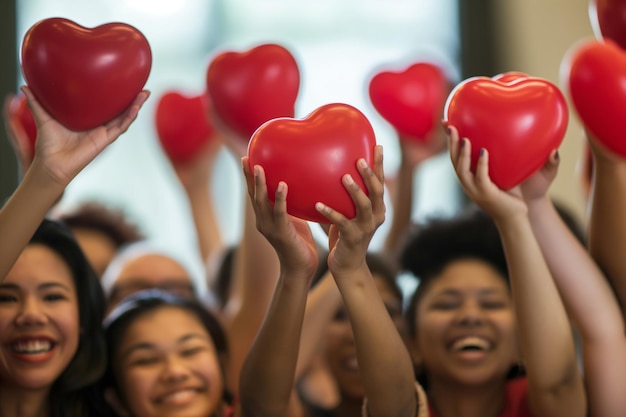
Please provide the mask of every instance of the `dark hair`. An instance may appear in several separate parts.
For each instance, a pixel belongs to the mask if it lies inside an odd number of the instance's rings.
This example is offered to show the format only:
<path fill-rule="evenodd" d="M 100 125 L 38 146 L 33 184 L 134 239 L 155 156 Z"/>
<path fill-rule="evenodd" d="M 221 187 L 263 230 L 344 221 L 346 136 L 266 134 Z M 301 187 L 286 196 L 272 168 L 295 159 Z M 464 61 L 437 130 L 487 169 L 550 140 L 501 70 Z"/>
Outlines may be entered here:
<path fill-rule="evenodd" d="M 104 313 L 105 303 L 104 295 L 99 280 L 70 231 L 60 223 L 52 220 L 44 220 L 38 228 L 31 239 L 28 245 L 43 245 L 60 256 L 70 269 L 77 294 L 80 329 L 79 345 L 73 358 L 59 377 L 53 384 L 50 394 L 51 402 L 51 415 L 55 417 L 78 416 L 88 416 L 88 401 L 85 394 L 89 387 L 99 379 L 105 370 L 106 356 L 104 336 L 101 324 Z"/>
<path fill-rule="evenodd" d="M 216 272 L 215 277 L 212 283 L 212 287 L 213 291 L 216 296 L 218 304 L 221 308 L 224 308 L 228 302 L 231 292 L 233 268 L 235 264 L 235 255 L 237 250 L 237 246 L 232 245 L 227 247 L 220 260 L 219 266 Z"/>
<path fill-rule="evenodd" d="M 60 215 L 59 219 L 72 229 L 82 229 L 93 230 L 108 236 L 117 248 L 141 240 L 143 237 L 137 226 L 129 222 L 126 215 L 120 210 L 114 209 L 96 201 L 89 201 L 81 204 L 73 211 Z"/>
<path fill-rule="evenodd" d="M 416 314 L 419 303 L 431 284 L 448 265 L 458 260 L 469 259 L 477 259 L 485 262 L 497 270 L 508 285 L 508 268 L 499 232 L 492 218 L 472 204 L 465 211 L 454 217 L 433 219 L 416 229 L 416 233 L 408 241 L 401 254 L 401 269 L 410 273 L 418 279 L 419 284 L 412 296 L 405 312 L 408 333 L 413 339 L 416 335 Z M 416 369 L 417 379 L 423 386 L 427 387 L 426 374 Z M 518 366 L 514 366 L 509 373 L 508 378 L 517 377 L 523 372 Z"/>
<path fill-rule="evenodd" d="M 380 253 L 372 252 L 368 252 L 366 255 L 366 262 L 372 275 L 376 275 L 382 278 L 387 286 L 399 300 L 403 300 L 403 293 L 399 285 L 397 278 L 398 274 L 396 270 L 389 259 Z"/>
<path fill-rule="evenodd" d="M 193 314 L 199 319 L 210 336 L 215 346 L 218 357 L 223 380 L 226 380 L 225 370 L 227 359 L 228 348 L 226 335 L 219 321 L 206 307 L 196 300 L 189 299 L 158 289 L 146 289 L 130 295 L 124 299 L 113 309 L 104 322 L 105 331 L 108 353 L 108 363 L 107 370 L 101 384 L 101 389 L 112 388 L 117 389 L 116 379 L 113 370 L 113 362 L 114 354 L 122 339 L 133 322 L 147 313 L 169 306 L 180 308 Z M 224 388 L 223 399 L 229 403 L 232 401 L 232 396 Z"/>

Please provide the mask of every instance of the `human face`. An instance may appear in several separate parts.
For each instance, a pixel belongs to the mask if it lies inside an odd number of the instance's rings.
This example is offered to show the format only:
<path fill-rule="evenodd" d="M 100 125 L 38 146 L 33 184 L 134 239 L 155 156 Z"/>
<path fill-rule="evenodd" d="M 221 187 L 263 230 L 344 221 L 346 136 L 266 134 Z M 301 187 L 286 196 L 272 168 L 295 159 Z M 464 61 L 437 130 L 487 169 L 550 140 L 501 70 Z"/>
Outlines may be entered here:
<path fill-rule="evenodd" d="M 102 277 L 107 267 L 118 251 L 114 241 L 105 234 L 100 232 L 84 228 L 76 228 L 72 230 L 77 241 L 91 265 L 95 271 L 98 277 Z"/>
<path fill-rule="evenodd" d="M 69 267 L 59 255 L 43 245 L 27 245 L 0 285 L 0 380 L 2 385 L 31 389 L 48 389 L 72 360 L 78 348 L 80 331 L 78 302 L 73 278 Z"/>
<path fill-rule="evenodd" d="M 362 398 L 364 394 L 363 387 L 360 377 L 353 335 L 347 311 L 342 307 L 337 313 L 328 328 L 326 336 L 325 355 L 327 364 L 343 395 L 353 398 Z M 374 282 L 388 311 L 398 330 L 402 334 L 404 329 L 402 315 L 402 301 L 388 286 L 384 278 L 374 274 Z"/>
<path fill-rule="evenodd" d="M 503 277 L 495 269 L 485 262 L 475 259 L 457 260 L 450 264 L 436 277 L 430 281 L 416 309 L 416 338 L 412 340 L 414 360 L 426 370 L 430 382 L 436 383 L 440 381 L 464 385 L 476 385 L 494 381 L 503 381 L 508 371 L 518 357 L 515 321 L 509 289 Z"/>
<path fill-rule="evenodd" d="M 192 417 L 205 417 L 213 415 L 220 405 L 223 388 L 223 381 L 218 358 L 212 339 L 200 320 L 192 313 L 182 308 L 173 306 L 164 306 L 140 316 L 127 328 L 113 356 L 113 367 L 118 385 L 121 401 L 133 417 L 175 417 L 179 416 Z"/>
<path fill-rule="evenodd" d="M 194 290 L 189 275 L 179 263 L 172 259 L 166 256 L 158 254 L 146 254 L 130 260 L 122 269 L 113 287 L 109 301 L 109 310 L 127 296 L 145 289 L 158 288 L 186 298 L 194 298 Z"/>

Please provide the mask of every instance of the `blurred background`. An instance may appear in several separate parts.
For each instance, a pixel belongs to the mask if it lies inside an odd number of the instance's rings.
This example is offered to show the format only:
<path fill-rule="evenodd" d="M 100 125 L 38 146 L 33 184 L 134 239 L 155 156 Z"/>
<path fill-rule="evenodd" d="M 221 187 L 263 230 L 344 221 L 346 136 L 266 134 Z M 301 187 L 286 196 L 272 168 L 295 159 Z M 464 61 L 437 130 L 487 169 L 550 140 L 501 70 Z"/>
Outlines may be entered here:
<path fill-rule="evenodd" d="M 37 21 L 50 17 L 64 17 L 87 27 L 118 21 L 133 25 L 147 37 L 153 51 L 153 66 L 146 88 L 152 91 L 152 96 L 129 131 L 88 166 L 70 185 L 60 204 L 60 208 L 70 208 L 85 200 L 97 200 L 121 209 L 153 240 L 176 243 L 181 253 L 193 253 L 193 223 L 184 194 L 166 157 L 160 148 L 154 125 L 154 106 L 162 93 L 172 89 L 198 95 L 205 87 L 206 69 L 213 55 L 224 50 L 244 51 L 262 43 L 280 43 L 294 54 L 301 70 L 301 88 L 296 108 L 296 117 L 303 117 L 319 106 L 332 102 L 344 102 L 357 107 L 367 115 L 385 152 L 385 175 L 393 176 L 399 165 L 399 149 L 395 133 L 374 110 L 367 95 L 367 82 L 378 67 L 392 63 L 426 60 L 437 61 L 455 83 L 474 75 L 492 76 L 505 71 L 519 71 L 559 83 L 559 66 L 564 55 L 573 44 L 592 35 L 588 12 L 588 0 L 355 0 L 176 0 L 2 0 L 0 7 L 0 94 L 15 93 L 23 82 L 18 54 L 24 34 Z M 452 215 L 464 202 L 447 156 L 443 155 L 427 162 L 417 173 L 413 218 L 419 220 L 434 214 Z M 223 235 L 227 242 L 236 242 L 241 231 L 241 212 L 244 195 L 239 163 L 224 150 L 219 156 L 213 180 L 213 194 Z M 583 144 L 581 126 L 571 111 L 570 125 L 560 152 L 562 161 L 559 175 L 551 190 L 554 198 L 564 203 L 583 221 L 585 204 L 576 171 Z M 15 188 L 19 180 L 16 159 L 3 129 L 0 133 L 0 198 L 3 202 Z M 382 242 L 374 239 L 374 249 Z"/>

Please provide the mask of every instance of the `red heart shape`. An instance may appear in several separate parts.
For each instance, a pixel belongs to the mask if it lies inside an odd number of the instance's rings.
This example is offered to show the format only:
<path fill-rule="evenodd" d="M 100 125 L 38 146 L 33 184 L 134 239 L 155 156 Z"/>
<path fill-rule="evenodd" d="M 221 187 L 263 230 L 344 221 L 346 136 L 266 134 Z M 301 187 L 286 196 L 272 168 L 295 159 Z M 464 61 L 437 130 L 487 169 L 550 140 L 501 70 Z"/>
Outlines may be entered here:
<path fill-rule="evenodd" d="M 247 140 L 259 126 L 271 119 L 282 117 L 294 117 L 296 99 L 299 91 L 300 77 L 297 62 L 287 49 L 277 44 L 263 44 L 242 53 L 229 51 L 218 54 L 210 63 L 207 70 L 206 85 L 215 112 L 225 124 Z"/>
<path fill-rule="evenodd" d="M 183 164 L 190 161 L 212 139 L 214 131 L 209 119 L 209 100 L 206 94 L 190 97 L 175 91 L 168 91 L 163 94 L 157 104 L 155 118 L 157 134 L 162 147 L 172 162 L 176 164 Z"/>
<path fill-rule="evenodd" d="M 29 155 L 34 155 L 36 138 L 37 136 L 37 129 L 36 124 L 25 97 L 23 93 L 20 93 L 13 97 L 9 106 L 9 116 L 19 124 L 27 136 L 29 148 L 28 149 Z"/>
<path fill-rule="evenodd" d="M 571 101 L 579 117 L 585 126 L 597 140 L 613 151 L 626 157 L 626 141 L 623 136 L 626 129 L 626 120 L 623 111 L 626 106 L 626 52 L 610 40 L 601 42 L 593 41 L 584 43 L 574 47 L 566 56 L 562 63 L 561 73 Z"/>
<path fill-rule="evenodd" d="M 416 139 L 425 139 L 441 120 L 443 108 L 448 92 L 448 82 L 443 72 L 438 66 L 428 63 L 416 63 L 401 72 L 383 71 L 376 74 L 369 83 L 369 94 L 372 104 L 382 117 L 386 120 L 400 133 Z"/>
<path fill-rule="evenodd" d="M 27 83 L 42 106 L 57 120 L 70 129 L 78 131 L 87 130 L 104 124 L 118 116 L 130 105 L 146 83 L 151 67 L 152 59 L 150 47 L 144 36 L 135 28 L 123 23 L 109 23 L 90 29 L 64 18 L 50 18 L 38 22 L 29 29 L 24 38 L 21 52 L 23 73 Z"/>
<path fill-rule="evenodd" d="M 249 143 L 248 151 L 250 170 L 256 165 L 263 166 L 266 175 L 269 197 L 273 203 L 278 182 L 283 181 L 288 185 L 287 209 L 290 214 L 299 218 L 320 223 L 328 223 L 327 219 L 315 210 L 315 203 L 321 202 L 338 211 L 348 218 L 353 218 L 356 213 L 355 205 L 342 183 L 341 178 L 346 174 L 351 174 L 356 183 L 367 193 L 367 190 L 356 167 L 357 159 L 364 158 L 372 167 L 374 150 L 376 143 L 374 131 L 367 117 L 357 109 L 347 104 L 333 103 L 320 107 L 301 120 L 289 118 L 279 118 L 266 122 L 254 133 Z"/>
<path fill-rule="evenodd" d="M 589 16 L 592 27 L 597 39 L 610 39 L 617 43 L 621 48 L 626 49 L 626 0 L 591 0 L 589 6 Z"/>
<path fill-rule="evenodd" d="M 506 190 L 519 184 L 543 166 L 552 150 L 558 148 L 564 137 L 568 121 L 568 111 L 565 99 L 557 87 L 546 80 L 531 77 L 506 83 L 484 77 L 473 77 L 457 85 L 448 98 L 445 108 L 447 123 L 456 127 L 461 138 L 467 138 L 472 144 L 471 168 L 474 172 L 481 147 L 489 151 L 489 169 L 491 180 L 499 187 Z"/>

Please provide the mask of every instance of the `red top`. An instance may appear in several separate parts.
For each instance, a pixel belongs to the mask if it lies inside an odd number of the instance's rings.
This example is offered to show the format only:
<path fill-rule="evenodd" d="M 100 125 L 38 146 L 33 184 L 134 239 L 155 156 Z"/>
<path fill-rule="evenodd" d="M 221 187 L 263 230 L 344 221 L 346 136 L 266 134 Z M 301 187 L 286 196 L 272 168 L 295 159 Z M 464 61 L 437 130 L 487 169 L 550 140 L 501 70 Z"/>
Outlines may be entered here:
<path fill-rule="evenodd" d="M 529 406 L 528 399 L 527 380 L 525 377 L 521 377 L 508 381 L 506 389 L 506 397 L 503 409 L 499 417 L 533 417 Z M 437 417 L 431 402 L 429 405 L 430 417 Z"/>

